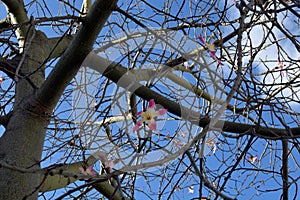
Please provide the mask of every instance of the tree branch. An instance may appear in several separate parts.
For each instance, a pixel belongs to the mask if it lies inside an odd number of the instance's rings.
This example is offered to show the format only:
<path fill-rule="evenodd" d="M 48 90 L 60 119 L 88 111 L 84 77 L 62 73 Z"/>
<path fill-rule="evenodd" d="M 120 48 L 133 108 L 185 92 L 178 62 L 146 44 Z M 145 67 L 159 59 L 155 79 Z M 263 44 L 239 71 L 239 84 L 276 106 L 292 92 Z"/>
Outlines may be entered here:
<path fill-rule="evenodd" d="M 117 191 L 119 190 L 108 183 L 110 182 L 106 181 L 104 182 L 100 182 L 92 185 L 95 189 L 106 197 L 111 200 L 129 200 L 129 199 L 122 196 L 120 192 Z"/>
<path fill-rule="evenodd" d="M 282 140 L 282 179 L 283 183 L 282 192 L 282 199 L 284 200 L 288 200 L 289 195 L 289 181 L 288 183 L 289 175 L 289 171 L 288 156 L 289 152 L 288 145 L 288 141 L 289 140 L 286 139 Z"/>
<path fill-rule="evenodd" d="M 60 97 L 64 90 L 75 75 L 78 71 L 81 65 L 85 58 L 89 53 L 92 49 L 94 43 L 98 35 L 111 13 L 114 7 L 116 6 L 117 0 L 106 1 L 104 0 L 97 0 L 93 5 L 90 10 L 80 28 L 80 29 L 67 49 L 63 54 L 53 70 L 49 76 L 41 87 L 37 92 L 37 99 L 41 104 L 50 109 L 53 109 Z"/>
<path fill-rule="evenodd" d="M 58 189 L 63 188 L 72 183 L 76 181 L 78 181 L 78 177 L 72 176 L 66 176 L 63 174 L 78 174 L 79 172 L 79 167 L 81 167 L 85 164 L 89 166 L 94 164 L 99 160 L 93 156 L 91 156 L 84 162 L 82 162 L 82 161 L 66 165 L 61 166 L 57 168 L 55 168 L 55 171 L 60 171 L 64 173 L 52 175 L 47 174 L 47 175 L 41 177 L 41 186 L 39 189 L 40 192 L 45 192 Z M 106 197 L 110 199 L 117 200 L 124 199 L 119 191 L 118 193 L 118 189 L 112 186 L 109 181 L 96 181 L 94 182 L 90 182 L 93 184 L 91 184 L 95 189 Z M 51 166 L 51 169 L 46 168 L 41 171 L 45 171 L 49 170 L 50 172 L 53 171 Z"/>
<path fill-rule="evenodd" d="M 84 66 L 87 66 L 99 72 L 120 86 L 134 92 L 138 96 L 144 99 L 149 101 L 150 99 L 154 98 L 157 103 L 161 105 L 165 108 L 171 113 L 180 117 L 185 117 L 187 112 L 191 123 L 204 127 L 209 124 L 211 120 L 209 117 L 205 117 L 198 113 L 194 111 L 184 107 L 153 91 L 147 87 L 138 83 L 139 82 L 133 82 L 137 79 L 134 77 L 134 71 L 130 71 L 133 73 L 128 73 L 127 69 L 119 64 L 113 62 L 104 58 L 100 57 L 92 52 L 91 52 L 85 61 Z M 300 127 L 292 128 L 288 131 L 285 129 L 267 127 L 263 127 L 255 125 L 220 120 L 216 123 L 215 127 L 222 127 L 224 132 L 235 133 L 239 135 L 255 135 L 259 137 L 264 138 L 275 140 L 279 140 L 285 138 L 300 138 Z"/>
<path fill-rule="evenodd" d="M 122 196 L 120 192 L 118 192 L 116 188 L 112 186 L 108 180 L 110 178 L 114 175 L 104 174 L 100 175 L 94 178 L 88 175 L 80 174 L 79 171 L 79 167 L 81 167 L 85 164 L 89 165 L 93 165 L 97 160 L 94 156 L 90 156 L 85 162 L 78 162 L 67 165 L 57 167 L 53 166 L 43 169 L 30 169 L 18 167 L 14 165 L 7 164 L 6 162 L 0 161 L 0 168 L 6 168 L 23 173 L 35 173 L 44 174 L 44 176 L 41 176 L 40 186 L 38 187 L 39 192 L 45 192 L 62 188 L 80 179 L 91 178 L 91 181 L 84 185 L 84 187 L 91 185 L 98 191 L 106 197 L 114 200 L 127 199 Z M 75 189 L 78 190 L 78 188 Z"/>
<path fill-rule="evenodd" d="M 94 178 L 88 175 L 79 174 L 79 169 L 83 164 L 83 162 L 78 162 L 67 165 L 61 166 L 57 168 L 52 167 L 44 169 L 31 169 L 18 167 L 14 165 L 11 165 L 5 162 L 0 161 L 0 169 L 5 168 L 20 172 L 26 174 L 30 173 L 30 174 L 34 173 L 45 174 L 41 178 L 41 183 L 38 189 L 40 193 L 41 192 L 45 192 L 57 189 L 64 187 L 69 184 L 80 179 L 91 178 L 90 181 L 86 183 L 83 187 L 88 187 L 86 186 L 92 185 L 95 189 L 101 193 L 106 197 L 115 200 L 126 199 L 128 198 L 123 198 L 119 192 L 116 192 L 116 188 L 113 187 L 108 180 L 108 179 L 112 178 L 112 175 L 104 174 L 98 176 Z M 98 160 L 92 156 L 87 159 L 87 165 L 91 165 Z M 76 187 L 76 192 L 78 189 Z"/>
<path fill-rule="evenodd" d="M 6 127 L 8 123 L 11 116 L 12 116 L 12 112 L 9 112 L 8 114 L 1 116 L 0 117 L 0 125 L 4 126 L 5 127 Z"/>
<path fill-rule="evenodd" d="M 0 21 L 0 32 L 1 30 L 1 29 L 6 28 L 8 28 L 10 25 L 8 18 L 7 17 L 5 18 L 1 20 Z"/>
<path fill-rule="evenodd" d="M 13 25 L 25 23 L 25 22 L 29 21 L 24 5 L 23 1 L 11 0 L 2 0 L 2 1 L 6 6 L 7 11 L 9 16 L 10 22 Z M 19 27 L 16 32 L 16 35 L 19 42 L 19 48 L 24 47 L 24 43 L 26 36 L 28 33 L 29 27 L 28 25 L 24 25 L 24 26 Z"/>
<path fill-rule="evenodd" d="M 193 158 L 193 157 L 189 151 L 187 151 L 185 152 L 189 159 L 195 171 L 195 172 L 204 183 L 204 185 L 216 193 L 217 195 L 222 197 L 223 199 L 228 200 L 232 200 L 234 199 L 227 196 L 220 191 L 215 187 L 213 185 L 202 173 L 199 169 Z"/>
<path fill-rule="evenodd" d="M 42 184 L 40 188 L 39 189 L 40 192 L 44 192 L 59 189 L 65 187 L 70 184 L 78 180 L 77 178 L 64 176 L 60 174 L 58 174 L 56 175 L 51 176 L 49 175 L 41 176 L 41 182 Z M 89 166 L 95 164 L 97 160 L 95 157 L 91 156 L 84 162 L 80 161 L 80 162 L 73 163 L 66 165 L 61 166 L 55 169 L 70 173 L 77 174 L 80 172 L 79 169 L 79 167 L 85 166 L 83 165 L 86 164 Z M 41 169 L 44 170 L 48 170 L 46 169 Z"/>
<path fill-rule="evenodd" d="M 50 55 L 49 59 L 51 59 L 56 58 L 62 55 L 70 44 L 73 38 L 74 37 L 70 35 L 66 35 L 62 37 L 49 38 L 48 42 L 47 40 L 47 44 L 48 44 L 50 49 L 53 49 Z"/>
<path fill-rule="evenodd" d="M 0 70 L 6 73 L 10 78 L 14 78 L 15 75 L 16 67 L 18 63 L 12 60 L 9 60 L 2 57 L 0 57 Z M 19 73 L 22 74 L 22 73 L 23 72 Z"/>

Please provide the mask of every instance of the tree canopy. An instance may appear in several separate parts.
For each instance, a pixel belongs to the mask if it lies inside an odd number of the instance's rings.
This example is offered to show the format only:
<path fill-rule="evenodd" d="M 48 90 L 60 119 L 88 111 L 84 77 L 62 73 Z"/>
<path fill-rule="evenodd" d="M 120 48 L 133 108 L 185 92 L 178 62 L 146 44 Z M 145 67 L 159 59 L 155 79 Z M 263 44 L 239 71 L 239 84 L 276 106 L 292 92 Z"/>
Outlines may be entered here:
<path fill-rule="evenodd" d="M 296 0 L 215 0 L 211 1 L 183 0 L 148 1 L 140 0 L 124 1 L 120 0 L 44 1 L 1 0 L 0 5 L 0 82 L 1 111 L 0 123 L 2 127 L 0 137 L 0 199 L 209 199 L 260 199 L 264 198 L 297 199 L 299 184 L 299 162 L 300 148 L 299 105 L 300 13 L 300 3 Z"/>

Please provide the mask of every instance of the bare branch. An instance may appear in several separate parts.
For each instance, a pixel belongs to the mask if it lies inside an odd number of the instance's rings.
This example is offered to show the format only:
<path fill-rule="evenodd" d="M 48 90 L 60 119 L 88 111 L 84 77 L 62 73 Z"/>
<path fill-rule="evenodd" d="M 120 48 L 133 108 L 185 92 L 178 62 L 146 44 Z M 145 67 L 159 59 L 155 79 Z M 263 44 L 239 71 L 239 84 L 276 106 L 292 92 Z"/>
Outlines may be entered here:
<path fill-rule="evenodd" d="M 9 14 L 10 22 L 12 25 L 21 24 L 26 22 L 29 21 L 27 14 L 25 10 L 23 1 L 19 1 L 11 0 L 13 1 L 7 0 L 3 0 L 5 1 L 2 1 L 6 6 L 8 14 Z M 19 46 L 20 48 L 24 47 L 24 41 L 28 33 L 29 27 L 28 25 L 27 25 L 19 27 L 16 32 L 17 38 L 19 42 Z"/>
<path fill-rule="evenodd" d="M 244 135 L 255 135 L 264 138 L 272 139 L 276 140 L 284 138 L 296 138 L 300 137 L 300 128 L 291 128 L 291 134 L 287 133 L 285 129 L 274 128 L 266 127 L 257 127 L 256 125 L 252 125 L 234 122 L 219 120 L 216 125 L 218 127 L 223 127 L 220 125 L 224 124 L 223 131 L 228 132 Z M 125 88 L 132 84 L 132 78 L 126 74 L 127 70 L 121 65 L 100 57 L 92 53 L 90 53 L 85 62 L 86 62 L 87 66 L 101 73 L 108 78 L 114 82 L 120 84 L 119 81 L 122 77 L 122 85 L 118 85 Z M 164 107 L 168 109 L 168 111 L 180 117 L 182 116 L 181 110 L 185 110 L 186 109 L 176 103 L 171 101 L 167 98 L 138 83 L 135 83 L 134 87 L 137 90 L 134 90 L 135 94 L 148 101 L 152 98 Z M 191 116 L 196 116 L 200 117 L 195 121 L 199 121 L 199 126 L 204 127 L 210 123 L 210 118 L 202 116 L 194 111 L 187 109 Z M 195 120 L 191 120 L 192 123 Z"/>
<path fill-rule="evenodd" d="M 12 112 L 9 112 L 9 113 L 3 116 L 0 116 L 0 125 L 4 126 L 5 127 L 6 127 L 12 114 Z"/>
<path fill-rule="evenodd" d="M 3 18 L 5 19 L 0 20 L 0 32 L 1 30 L 1 29 L 8 28 L 10 25 L 8 18 Z"/>
<path fill-rule="evenodd" d="M 57 102 L 66 87 L 70 81 L 80 68 L 81 64 L 92 49 L 94 42 L 107 19 L 111 13 L 117 2 L 116 0 L 108 1 L 101 0 L 97 0 L 93 5 L 79 31 L 74 38 L 72 42 L 62 56 L 49 76 L 41 87 L 37 92 L 37 98 L 45 107 L 53 108 Z"/>
<path fill-rule="evenodd" d="M 282 180 L 283 184 L 282 191 L 282 199 L 284 200 L 288 200 L 289 198 L 289 164 L 288 158 L 289 154 L 288 141 L 289 140 L 286 139 L 282 140 Z"/>

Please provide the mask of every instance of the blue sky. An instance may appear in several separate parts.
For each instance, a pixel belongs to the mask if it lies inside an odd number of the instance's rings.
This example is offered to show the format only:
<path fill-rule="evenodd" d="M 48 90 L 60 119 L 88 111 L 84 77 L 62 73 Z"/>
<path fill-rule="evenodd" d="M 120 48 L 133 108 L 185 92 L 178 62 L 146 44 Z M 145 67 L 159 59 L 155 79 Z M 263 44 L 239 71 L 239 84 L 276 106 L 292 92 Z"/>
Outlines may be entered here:
<path fill-rule="evenodd" d="M 259 139 L 254 143 L 249 152 L 253 155 L 257 155 L 260 157 L 259 161 L 253 167 L 248 161 L 243 161 L 241 165 L 237 168 L 246 168 L 250 171 L 253 170 L 253 174 L 239 174 L 239 170 L 235 175 L 237 179 L 237 182 L 244 181 L 249 184 L 253 180 L 256 175 L 260 177 L 253 182 L 253 188 L 250 188 L 241 199 L 250 199 L 252 195 L 254 199 L 272 198 L 277 199 L 281 191 L 257 194 L 255 187 L 259 186 L 259 180 L 262 183 L 260 189 L 264 190 L 275 189 L 275 182 L 262 172 L 257 174 L 258 167 L 265 168 L 273 168 L 279 172 L 281 167 L 280 158 L 280 151 L 273 152 L 267 148 L 275 145 L 275 148 L 280 148 L 280 143 Z M 233 152 L 235 152 L 238 157 L 240 149 L 244 148 L 241 141 L 247 141 L 244 139 L 227 139 L 220 136 L 219 140 L 218 149 L 214 155 L 208 156 L 205 158 L 207 162 L 208 168 L 216 173 L 217 170 L 222 171 L 226 171 L 226 164 L 219 164 L 219 157 L 230 161 L 227 163 L 234 163 L 235 159 L 232 154 L 227 154 L 221 151 L 226 150 Z M 198 179 L 185 180 L 181 183 L 182 190 L 175 193 L 178 199 L 186 198 L 189 199 L 196 197 L 196 194 L 187 194 L 187 187 L 194 184 L 194 190 L 197 191 L 199 181 Z M 258 57 L 264 58 L 273 59 L 275 63 L 270 63 L 270 66 L 275 65 L 277 57 L 276 49 L 270 47 Z M 49 8 L 53 11 L 53 15 L 59 14 L 60 4 L 55 1 L 50 1 Z M 171 127 L 174 123 L 172 121 L 162 125 L 164 129 L 163 129 L 162 133 L 167 134 L 168 131 L 173 131 Z M 258 34 L 259 36 L 260 29 L 253 29 L 250 35 L 254 40 Z M 138 179 L 139 185 L 146 190 L 147 186 L 146 182 L 142 179 Z M 45 30 L 50 35 L 55 35 L 51 28 L 39 27 L 41 30 Z M 262 66 L 257 61 L 257 71 L 262 71 L 266 70 L 266 67 Z M 291 51 L 290 56 L 294 58 L 299 58 L 299 52 Z M 225 64 L 223 72 L 225 76 L 229 76 L 226 69 L 232 67 Z M 5 16 L 4 7 L 0 7 L 0 16 L 1 18 Z M 187 8 L 184 8 L 180 16 L 184 16 L 188 12 Z M 70 113 L 63 113 L 60 118 L 70 117 L 67 115 L 73 115 Z M 158 186 L 154 182 L 152 186 L 155 194 Z M 296 169 L 295 163 L 290 162 L 291 170 Z M 142 193 L 137 191 L 137 199 L 142 198 Z M 287 42 L 281 44 L 287 49 L 290 44 Z M 300 157 L 298 152 L 294 151 L 294 155 L 296 159 Z M 296 27 L 291 26 L 291 31 L 297 32 Z M 68 105 L 62 105 L 61 109 L 66 109 Z M 231 17 L 235 17 L 234 7 Z M 164 81 L 161 85 L 161 87 L 168 84 Z M 299 174 L 296 170 L 294 176 L 299 176 Z M 146 7 L 141 2 L 139 7 Z M 36 14 L 29 10 L 29 14 L 37 15 Z M 142 104 L 139 104 L 139 110 L 142 109 Z M 249 58 L 245 58 L 244 60 L 245 64 Z M 270 115 L 266 113 L 265 115 L 267 119 Z M 228 145 L 221 144 L 225 141 Z M 230 29 L 224 28 L 224 32 Z M 296 105 L 294 109 L 300 109 Z M 292 186 L 290 190 L 294 190 L 294 186 Z M 281 182 L 280 176 L 277 181 Z M 206 58 L 211 60 L 207 54 Z M 201 31 L 200 29 L 197 33 L 198 35 Z M 3 88 L 4 86 L 9 83 L 4 83 Z M 204 196 L 208 195 L 207 191 Z M 195 43 L 197 43 L 197 39 L 195 39 Z M 193 44 L 193 47 L 198 46 Z M 261 94 L 262 98 L 265 95 Z M 156 171 L 152 173 L 159 172 L 160 171 Z M 180 175 L 177 176 L 178 180 Z M 145 106 L 148 103 L 144 103 Z M 255 116 L 255 113 L 251 114 Z M 48 163 L 44 163 L 46 166 Z M 231 184 L 235 184 L 233 181 Z"/>

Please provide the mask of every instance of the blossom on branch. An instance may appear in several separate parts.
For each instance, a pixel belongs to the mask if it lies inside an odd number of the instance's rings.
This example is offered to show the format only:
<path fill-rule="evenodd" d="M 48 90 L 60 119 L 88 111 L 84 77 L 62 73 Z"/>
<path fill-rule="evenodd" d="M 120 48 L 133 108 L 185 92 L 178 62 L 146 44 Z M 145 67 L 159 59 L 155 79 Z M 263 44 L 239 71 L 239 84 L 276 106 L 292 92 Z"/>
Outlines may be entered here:
<path fill-rule="evenodd" d="M 96 176 L 97 174 L 97 172 L 95 172 L 92 165 L 86 168 L 87 167 L 79 167 L 80 173 L 85 175 Z M 86 180 L 88 180 L 88 178 L 83 179 Z"/>
<path fill-rule="evenodd" d="M 216 48 L 214 44 L 210 44 L 205 41 L 202 35 L 203 34 L 200 34 L 199 39 L 201 42 L 202 43 L 203 43 L 209 52 L 211 57 L 216 61 L 219 62 L 217 63 L 223 66 L 224 65 L 217 57 L 215 53 L 217 52 L 215 52 L 215 48 Z"/>
<path fill-rule="evenodd" d="M 93 155 L 98 157 L 97 158 L 101 161 L 101 162 L 104 168 L 108 170 L 108 173 L 111 173 L 113 168 L 115 164 L 115 160 L 111 159 L 107 159 L 107 155 L 106 155 L 103 153 L 99 151 L 98 151 Z"/>
<path fill-rule="evenodd" d="M 147 122 L 148 125 L 150 130 L 156 130 L 156 123 L 155 119 L 157 116 L 161 116 L 167 113 L 167 109 L 161 109 L 157 111 L 155 110 L 156 106 L 154 99 L 151 99 L 149 102 L 148 109 L 147 107 L 146 111 L 142 111 L 137 113 L 137 116 L 141 116 L 142 118 L 136 124 L 133 130 L 134 132 L 137 131 L 142 124 L 142 123 Z"/>

